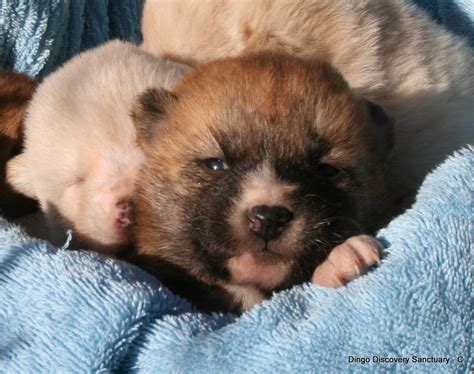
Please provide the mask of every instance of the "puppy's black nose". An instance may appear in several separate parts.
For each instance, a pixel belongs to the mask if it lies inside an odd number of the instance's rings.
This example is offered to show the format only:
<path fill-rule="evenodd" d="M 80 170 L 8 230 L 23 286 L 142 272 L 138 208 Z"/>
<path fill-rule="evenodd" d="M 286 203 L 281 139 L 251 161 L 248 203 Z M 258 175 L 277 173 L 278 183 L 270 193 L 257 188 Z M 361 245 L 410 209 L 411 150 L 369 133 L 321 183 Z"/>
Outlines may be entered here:
<path fill-rule="evenodd" d="M 262 239 L 266 241 L 277 239 L 282 233 L 288 224 L 293 218 L 293 212 L 282 206 L 274 206 L 260 205 L 251 208 L 248 215 L 249 223 L 249 230 Z"/>

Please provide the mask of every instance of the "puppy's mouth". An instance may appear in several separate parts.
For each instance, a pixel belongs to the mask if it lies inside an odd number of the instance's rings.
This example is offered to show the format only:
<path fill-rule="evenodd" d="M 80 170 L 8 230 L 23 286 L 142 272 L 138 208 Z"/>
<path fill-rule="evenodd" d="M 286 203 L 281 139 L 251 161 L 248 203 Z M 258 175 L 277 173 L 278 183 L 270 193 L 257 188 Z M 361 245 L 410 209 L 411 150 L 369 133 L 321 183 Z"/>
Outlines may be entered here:
<path fill-rule="evenodd" d="M 300 252 L 297 250 L 299 242 L 291 240 L 294 238 L 289 239 L 285 236 L 276 240 L 266 240 L 249 235 L 248 235 L 243 238 L 239 238 L 232 251 L 232 257 L 238 257 L 246 253 L 250 254 L 260 262 L 267 264 L 272 264 L 280 261 L 285 262 L 289 261 Z"/>
<path fill-rule="evenodd" d="M 258 257 L 264 259 L 268 258 L 268 260 L 284 260 L 285 258 L 277 248 L 276 250 L 274 243 L 268 241 L 264 241 L 264 242 L 260 247 L 259 246 L 255 252 Z"/>

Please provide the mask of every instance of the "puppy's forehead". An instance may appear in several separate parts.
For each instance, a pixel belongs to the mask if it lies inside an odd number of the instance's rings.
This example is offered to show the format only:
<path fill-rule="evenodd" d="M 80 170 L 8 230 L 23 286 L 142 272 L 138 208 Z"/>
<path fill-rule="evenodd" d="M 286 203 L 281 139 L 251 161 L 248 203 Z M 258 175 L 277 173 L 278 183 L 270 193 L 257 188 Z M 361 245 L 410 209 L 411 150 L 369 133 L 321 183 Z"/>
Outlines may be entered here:
<path fill-rule="evenodd" d="M 307 61 L 283 55 L 262 54 L 243 58 L 220 60 L 201 67 L 183 81 L 177 88 L 175 92 L 184 107 L 176 106 L 181 118 L 189 126 L 208 130 L 221 143 L 236 144 L 240 148 L 245 145 L 249 147 L 278 145 L 293 153 L 308 147 L 308 139 L 321 137 L 331 144 L 345 141 L 345 134 L 348 127 L 361 120 L 363 114 L 361 110 L 360 101 L 353 96 L 343 78 L 328 65 L 317 61 Z"/>

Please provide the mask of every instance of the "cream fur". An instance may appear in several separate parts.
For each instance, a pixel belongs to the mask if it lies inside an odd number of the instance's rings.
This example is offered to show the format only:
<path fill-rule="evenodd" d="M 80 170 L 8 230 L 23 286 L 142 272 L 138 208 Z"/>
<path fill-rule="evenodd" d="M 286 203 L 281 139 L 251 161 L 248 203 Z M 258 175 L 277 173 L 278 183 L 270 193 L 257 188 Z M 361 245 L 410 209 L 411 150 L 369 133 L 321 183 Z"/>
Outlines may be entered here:
<path fill-rule="evenodd" d="M 473 52 L 465 42 L 428 18 L 420 9 L 404 0 L 335 1 L 331 0 L 222 0 L 218 1 L 189 0 L 183 1 L 161 0 L 146 0 L 142 22 L 144 41 L 141 48 L 158 56 L 166 56 L 179 61 L 199 63 L 226 56 L 234 56 L 260 50 L 279 50 L 303 57 L 324 59 L 339 70 L 357 93 L 382 105 L 395 120 L 395 146 L 392 158 L 393 184 L 394 195 L 401 200 L 411 199 L 427 172 L 454 150 L 474 140 L 474 63 Z"/>
<path fill-rule="evenodd" d="M 8 165 L 8 181 L 19 191 L 38 200 L 47 219 L 51 231 L 45 236 L 56 244 L 62 244 L 66 228 L 71 227 L 91 241 L 85 241 L 94 248 L 96 242 L 99 247 L 125 244 L 127 240 L 116 227 L 117 204 L 121 201 L 129 201 L 133 196 L 137 172 L 144 159 L 144 154 L 137 144 L 135 127 L 130 115 L 134 100 L 138 94 L 150 87 L 163 87 L 171 90 L 177 82 L 189 69 L 183 65 L 158 59 L 128 43 L 113 41 L 77 56 L 44 80 L 31 101 L 25 123 L 25 136 L 24 151 Z"/>

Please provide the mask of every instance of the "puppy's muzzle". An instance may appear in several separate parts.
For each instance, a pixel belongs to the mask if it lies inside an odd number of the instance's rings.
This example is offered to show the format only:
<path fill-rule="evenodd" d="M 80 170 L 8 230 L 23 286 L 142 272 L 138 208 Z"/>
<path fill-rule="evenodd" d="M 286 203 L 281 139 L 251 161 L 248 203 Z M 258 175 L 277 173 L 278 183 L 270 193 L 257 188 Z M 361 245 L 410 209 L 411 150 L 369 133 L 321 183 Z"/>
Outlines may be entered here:
<path fill-rule="evenodd" d="M 250 209 L 247 216 L 249 221 L 249 231 L 266 242 L 273 240 L 278 239 L 288 226 L 294 216 L 292 212 L 286 208 L 281 206 L 276 206 L 258 205 Z"/>

